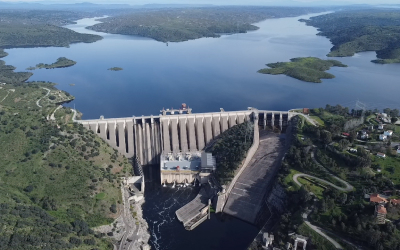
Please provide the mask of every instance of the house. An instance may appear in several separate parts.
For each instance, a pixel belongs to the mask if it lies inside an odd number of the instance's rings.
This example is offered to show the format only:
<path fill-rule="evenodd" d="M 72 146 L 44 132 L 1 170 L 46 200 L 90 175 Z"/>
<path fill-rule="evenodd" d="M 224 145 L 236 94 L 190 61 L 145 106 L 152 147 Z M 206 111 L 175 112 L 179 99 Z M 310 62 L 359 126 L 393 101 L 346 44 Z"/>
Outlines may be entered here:
<path fill-rule="evenodd" d="M 357 149 L 353 148 L 349 148 L 349 150 L 348 151 L 352 153 L 357 153 Z"/>
<path fill-rule="evenodd" d="M 377 157 L 386 158 L 386 155 L 383 153 L 377 153 Z"/>
<path fill-rule="evenodd" d="M 388 200 L 382 197 L 378 194 L 371 194 L 369 198 L 370 198 L 370 202 L 375 203 L 381 204 L 385 204 L 389 201 Z"/>
<path fill-rule="evenodd" d="M 387 117 L 389 116 L 385 113 L 381 113 L 381 116 L 386 118 Z"/>
<path fill-rule="evenodd" d="M 387 130 L 389 131 L 384 131 L 384 135 L 388 136 L 392 136 L 393 132 L 392 130 Z"/>
<path fill-rule="evenodd" d="M 383 130 L 384 128 L 383 124 L 379 124 L 378 126 L 378 130 Z"/>
<path fill-rule="evenodd" d="M 345 132 L 341 134 L 344 136 L 350 137 L 349 136 L 351 135 L 349 133 L 345 133 Z"/>
<path fill-rule="evenodd" d="M 360 131 L 360 138 L 364 140 L 368 139 L 369 137 L 368 133 L 365 131 Z"/>
<path fill-rule="evenodd" d="M 400 154 L 400 146 L 397 150 L 397 154 Z"/>
<path fill-rule="evenodd" d="M 385 224 L 385 223 L 387 212 L 386 208 L 381 204 L 377 205 L 376 204 L 375 211 L 376 223 L 379 224 Z"/>
<path fill-rule="evenodd" d="M 396 206 L 400 204 L 400 199 L 391 199 L 390 202 L 392 205 L 396 205 Z"/>
<path fill-rule="evenodd" d="M 383 141 L 386 140 L 387 140 L 387 135 L 381 134 L 379 136 L 379 140 Z"/>

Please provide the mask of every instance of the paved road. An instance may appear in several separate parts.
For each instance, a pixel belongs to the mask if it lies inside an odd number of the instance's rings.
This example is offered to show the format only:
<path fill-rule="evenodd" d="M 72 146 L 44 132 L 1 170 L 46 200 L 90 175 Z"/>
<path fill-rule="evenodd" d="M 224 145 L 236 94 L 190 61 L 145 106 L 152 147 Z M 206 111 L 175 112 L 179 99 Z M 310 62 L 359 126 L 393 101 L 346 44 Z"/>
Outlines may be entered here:
<path fill-rule="evenodd" d="M 311 211 L 309 211 L 303 214 L 303 216 L 304 222 L 312 229 L 323 237 L 329 241 L 338 249 L 343 249 L 343 248 L 340 244 L 324 233 L 321 231 L 324 230 L 310 223 L 308 219 L 308 216 Z"/>
<path fill-rule="evenodd" d="M 71 109 L 74 114 L 73 113 L 72 121 L 75 122 L 76 121 L 77 111 L 75 109 Z"/>
<path fill-rule="evenodd" d="M 51 115 L 49 119 L 51 120 L 55 120 L 55 116 L 54 116 L 57 110 L 63 107 L 62 105 L 59 105 L 53 112 Z"/>
<path fill-rule="evenodd" d="M 298 115 L 305 117 L 307 121 L 309 121 L 312 125 L 317 126 L 319 126 L 318 122 L 317 122 L 311 118 L 307 115 L 301 114 L 303 113 L 293 112 L 296 110 L 300 110 L 298 109 L 292 109 L 288 111 Z"/>
<path fill-rule="evenodd" d="M 299 174 L 295 174 L 293 177 L 293 180 L 297 185 L 302 186 L 302 185 L 298 180 L 299 177 L 307 177 L 311 179 L 314 179 L 331 186 L 343 192 L 347 192 L 352 191 L 354 187 L 350 185 L 350 184 L 339 178 L 332 175 L 334 178 L 346 185 L 346 187 L 344 188 L 336 186 L 336 185 L 329 182 L 320 178 L 306 174 L 300 173 Z"/>
<path fill-rule="evenodd" d="M 47 88 L 42 87 L 42 89 L 44 89 L 48 91 L 47 94 L 38 100 L 37 101 L 36 103 L 39 108 L 42 108 L 41 104 L 40 106 L 40 101 L 45 97 L 47 97 L 50 93 L 51 90 Z"/>
<path fill-rule="evenodd" d="M 11 91 L 12 90 L 7 90 L 7 94 L 0 102 L 3 102 L 8 96 Z"/>

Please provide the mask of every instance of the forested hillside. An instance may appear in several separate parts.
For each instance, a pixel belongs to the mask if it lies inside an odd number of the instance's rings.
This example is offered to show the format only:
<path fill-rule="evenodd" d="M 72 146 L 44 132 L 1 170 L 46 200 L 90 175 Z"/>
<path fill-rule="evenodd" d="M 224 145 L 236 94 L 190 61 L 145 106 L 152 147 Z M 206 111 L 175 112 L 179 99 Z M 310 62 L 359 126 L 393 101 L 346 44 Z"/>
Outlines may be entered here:
<path fill-rule="evenodd" d="M 379 9 L 373 9 L 371 10 L 345 11 L 314 17 L 309 20 L 303 20 L 309 25 L 317 27 L 320 31 L 319 35 L 325 36 L 330 39 L 334 46 L 328 56 L 339 57 L 352 56 L 356 53 L 366 51 L 376 51 L 378 59 L 373 61 L 376 63 L 400 63 L 400 10 L 390 9 L 391 10 Z"/>
<path fill-rule="evenodd" d="M 55 89 L 52 84 L 41 82 L 2 84 L 0 93 L 0 249 L 111 249 L 110 243 L 103 235 L 94 232 L 91 227 L 110 223 L 117 217 L 121 207 L 120 177 L 130 170 L 128 160 L 120 155 L 92 132 L 85 129 L 76 123 L 72 123 L 73 112 L 69 109 L 64 108 L 57 110 L 54 121 L 50 117 L 59 103 L 74 99 L 68 93 Z"/>
<path fill-rule="evenodd" d="M 147 10 L 138 10 L 133 13 L 102 19 L 102 23 L 97 24 L 88 28 L 98 31 L 117 34 L 134 35 L 152 38 L 158 41 L 167 42 L 178 42 L 207 37 L 218 37 L 223 33 L 242 33 L 259 29 L 253 23 L 259 22 L 268 18 L 273 18 L 295 16 L 308 13 L 322 11 L 322 8 L 300 8 L 278 7 L 251 7 L 247 6 L 239 7 L 234 7 L 229 7 L 189 8 L 171 8 Z"/>
<path fill-rule="evenodd" d="M 66 47 L 73 43 L 83 42 L 88 43 L 94 42 L 103 38 L 101 36 L 89 34 L 83 34 L 58 26 L 72 23 L 72 20 L 76 20 L 89 15 L 88 13 L 56 11 L 27 11 L 17 10 L 13 11 L 7 10 L 0 10 L 0 48 L 33 47 L 47 47 L 51 46 Z"/>

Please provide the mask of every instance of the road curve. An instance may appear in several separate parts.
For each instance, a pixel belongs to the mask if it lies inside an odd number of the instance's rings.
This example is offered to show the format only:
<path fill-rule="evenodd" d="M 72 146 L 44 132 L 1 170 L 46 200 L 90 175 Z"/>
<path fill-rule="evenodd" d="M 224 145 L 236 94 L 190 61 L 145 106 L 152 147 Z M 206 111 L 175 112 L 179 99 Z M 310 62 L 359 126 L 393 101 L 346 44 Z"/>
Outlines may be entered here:
<path fill-rule="evenodd" d="M 308 116 L 303 114 L 304 113 L 298 113 L 294 111 L 296 110 L 300 110 L 298 109 L 292 109 L 287 112 L 289 112 L 293 113 L 293 114 L 302 116 L 309 122 L 313 125 L 318 127 L 319 125 L 316 121 L 312 119 Z"/>
<path fill-rule="evenodd" d="M 302 217 L 303 217 L 304 221 L 307 225 L 308 226 L 313 230 L 319 234 L 334 245 L 337 249 L 343 249 L 343 247 L 336 241 L 324 233 L 322 229 L 316 226 L 311 224 L 308 219 L 308 216 L 310 212 L 306 213 L 304 213 Z"/>
<path fill-rule="evenodd" d="M 41 100 L 45 97 L 49 95 L 51 90 L 47 88 L 42 87 L 42 89 L 44 89 L 48 91 L 47 94 L 38 100 L 37 101 L 36 103 L 39 108 L 41 108 L 43 107 L 39 104 Z"/>
<path fill-rule="evenodd" d="M 302 185 L 298 180 L 299 177 L 307 177 L 311 179 L 314 179 L 331 186 L 338 190 L 339 190 L 343 192 L 348 192 L 353 190 L 353 186 L 341 179 L 335 176 L 331 176 L 336 179 L 345 185 L 346 187 L 344 188 L 337 186 L 334 184 L 323 179 L 310 175 L 302 173 L 298 173 L 300 174 L 296 174 L 293 176 L 293 180 L 297 185 L 302 186 Z"/>

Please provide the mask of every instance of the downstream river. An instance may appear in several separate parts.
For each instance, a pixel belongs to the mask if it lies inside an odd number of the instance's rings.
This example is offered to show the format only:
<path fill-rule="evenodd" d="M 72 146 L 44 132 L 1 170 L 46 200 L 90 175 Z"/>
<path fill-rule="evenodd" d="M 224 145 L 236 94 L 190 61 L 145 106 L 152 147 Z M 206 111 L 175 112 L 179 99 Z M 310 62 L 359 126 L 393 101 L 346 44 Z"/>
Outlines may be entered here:
<path fill-rule="evenodd" d="M 260 109 L 281 110 L 302 107 L 321 107 L 330 104 L 354 105 L 358 99 L 372 108 L 376 107 L 381 108 L 399 106 L 398 96 L 400 73 L 400 65 L 377 65 L 369 62 L 376 57 L 374 52 L 362 53 L 350 58 L 339 58 L 349 68 L 334 68 L 330 70 L 336 77 L 319 84 L 302 82 L 285 76 L 258 75 L 257 71 L 268 63 L 288 60 L 295 57 L 314 56 L 324 58 L 332 46 L 328 39 L 317 35 L 317 30 L 297 21 L 301 18 L 308 19 L 311 15 L 293 18 L 270 19 L 256 24 L 261 29 L 245 34 L 225 35 L 220 38 L 205 38 L 186 42 L 165 44 L 150 39 L 100 33 L 86 30 L 86 26 L 96 23 L 95 19 L 84 19 L 66 27 L 84 33 L 101 34 L 105 39 L 91 44 L 74 44 L 67 48 L 46 48 L 8 49 L 9 56 L 4 59 L 7 64 L 16 66 L 19 72 L 39 63 L 53 63 L 59 57 L 66 57 L 78 62 L 74 67 L 48 70 L 44 69 L 35 70 L 31 80 L 44 80 L 58 83 L 58 88 L 69 92 L 75 96 L 77 100 L 67 105 L 73 105 L 84 114 L 83 119 L 98 118 L 101 114 L 107 118 L 128 116 L 157 115 L 162 108 L 179 107 L 181 103 L 186 103 L 196 112 L 219 111 L 220 107 L 226 110 L 242 110 L 252 106 Z M 146 202 L 144 206 L 144 216 L 152 233 L 151 244 L 154 249 L 192 249 L 223 249 L 240 250 L 245 249 L 258 232 L 257 228 L 244 222 L 228 216 L 214 216 L 193 231 L 186 231 L 176 218 L 174 212 L 196 195 L 196 188 L 179 189 L 163 188 L 146 184 Z M 125 70 L 116 72 L 107 70 L 112 67 L 121 67 Z"/>

